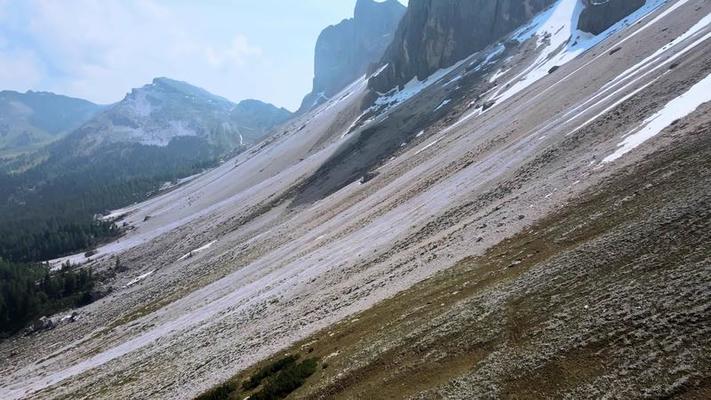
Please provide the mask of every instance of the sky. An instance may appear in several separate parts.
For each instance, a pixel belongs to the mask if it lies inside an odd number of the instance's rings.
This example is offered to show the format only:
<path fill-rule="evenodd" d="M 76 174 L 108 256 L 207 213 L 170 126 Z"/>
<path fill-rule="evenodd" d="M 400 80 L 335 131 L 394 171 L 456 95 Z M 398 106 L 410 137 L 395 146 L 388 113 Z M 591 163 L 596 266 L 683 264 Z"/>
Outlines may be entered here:
<path fill-rule="evenodd" d="M 48 91 L 86 99 L 103 105 L 120 101 L 130 89 L 150 83 L 153 78 L 162 76 L 185 81 L 233 101 L 254 98 L 295 110 L 312 85 L 314 46 L 319 33 L 325 27 L 352 16 L 355 0 L 12 0 L 0 0 L 0 90 L 25 90 Z"/>

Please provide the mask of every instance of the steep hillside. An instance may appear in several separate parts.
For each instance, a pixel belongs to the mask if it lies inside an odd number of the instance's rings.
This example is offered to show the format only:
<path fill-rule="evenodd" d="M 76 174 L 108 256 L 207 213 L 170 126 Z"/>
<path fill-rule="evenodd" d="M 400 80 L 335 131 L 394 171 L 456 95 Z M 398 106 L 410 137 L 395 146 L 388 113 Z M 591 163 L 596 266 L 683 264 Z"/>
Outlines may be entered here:
<path fill-rule="evenodd" d="M 338 92 L 351 82 L 365 74 L 370 64 L 377 62 L 381 57 L 385 49 L 393 39 L 393 34 L 405 11 L 405 7 L 396 0 L 388 0 L 380 2 L 373 0 L 357 0 L 355 8 L 354 17 L 328 27 L 321 32 L 315 46 L 314 75 L 312 92 L 305 97 L 299 111 L 304 112 L 309 110 L 320 104 Z"/>
<path fill-rule="evenodd" d="M 103 107 L 87 101 L 46 92 L 32 92 L 20 93 L 12 91 L 1 91 L 0 96 L 0 156 L 20 153 L 35 149 L 40 146 L 62 137 L 92 118 Z"/>
<path fill-rule="evenodd" d="M 77 322 L 61 322 L 56 329 L 0 342 L 0 398 L 190 399 L 214 387 L 213 399 L 286 397 L 292 399 L 491 399 L 709 398 L 711 377 L 711 283 L 709 233 L 711 170 L 708 162 L 711 124 L 711 3 L 704 0 L 649 0 L 632 12 L 617 14 L 597 36 L 579 29 L 585 10 L 603 3 L 584 0 L 557 0 L 509 26 L 504 34 L 457 56 L 436 44 L 432 63 L 418 76 L 401 75 L 393 89 L 373 92 L 368 82 L 388 70 L 385 65 L 349 84 L 319 106 L 284 123 L 268 139 L 172 191 L 112 212 L 109 217 L 131 228 L 122 238 L 98 247 L 94 255 L 76 254 L 52 262 L 71 260 L 108 277 L 101 283 L 114 289 L 106 298 L 79 309 Z M 450 10 L 464 26 L 479 29 L 478 18 L 467 10 L 473 2 L 430 2 L 461 7 Z M 448 23 L 425 37 L 427 43 L 465 43 Z M 426 50 L 417 46 L 395 71 L 409 70 Z M 397 40 L 392 48 L 409 48 Z M 411 8 L 427 2 L 411 0 Z"/>

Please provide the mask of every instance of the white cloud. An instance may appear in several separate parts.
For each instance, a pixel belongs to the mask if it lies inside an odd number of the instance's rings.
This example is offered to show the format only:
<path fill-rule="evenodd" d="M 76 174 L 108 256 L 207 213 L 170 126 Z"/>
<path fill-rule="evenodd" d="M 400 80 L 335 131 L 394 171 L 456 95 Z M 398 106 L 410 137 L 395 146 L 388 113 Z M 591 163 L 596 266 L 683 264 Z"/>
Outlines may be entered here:
<path fill-rule="evenodd" d="M 38 85 L 42 79 L 43 74 L 38 61 L 32 52 L 22 51 L 6 51 L 0 50 L 0 88 L 3 90 L 16 90 L 20 91 L 24 90 L 28 87 L 32 87 Z"/>
<path fill-rule="evenodd" d="M 47 78 L 49 85 L 47 89 L 103 103 L 118 101 L 130 89 L 148 83 L 157 75 L 185 80 L 208 89 L 220 88 L 220 82 L 236 74 L 237 69 L 262 55 L 261 49 L 251 44 L 245 35 L 238 34 L 218 44 L 205 37 L 200 27 L 185 15 L 179 15 L 167 8 L 150 0 L 79 0 L 69 1 L 33 0 L 26 3 L 25 11 L 29 22 L 24 33 L 32 38 L 35 51 L 53 75 Z M 37 78 L 29 73 L 25 76 L 18 76 L 18 80 L 25 80 L 28 88 L 37 83 Z"/>
<path fill-rule="evenodd" d="M 262 50 L 258 47 L 250 45 L 246 36 L 240 34 L 234 37 L 230 46 L 221 50 L 214 49 L 213 47 L 208 47 L 206 50 L 206 55 L 210 64 L 216 67 L 243 66 L 247 60 L 255 56 L 262 56 Z"/>

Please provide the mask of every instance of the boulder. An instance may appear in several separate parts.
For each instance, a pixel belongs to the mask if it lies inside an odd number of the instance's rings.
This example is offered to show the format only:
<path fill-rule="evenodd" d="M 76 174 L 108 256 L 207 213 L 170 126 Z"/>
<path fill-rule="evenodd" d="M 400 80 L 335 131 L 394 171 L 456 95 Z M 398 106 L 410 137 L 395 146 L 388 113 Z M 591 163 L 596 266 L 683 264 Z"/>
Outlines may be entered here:
<path fill-rule="evenodd" d="M 583 0 L 586 5 L 580 16 L 578 23 L 578 29 L 582 31 L 591 33 L 595 35 L 599 34 L 603 32 L 638 9 L 645 4 L 645 0 Z"/>

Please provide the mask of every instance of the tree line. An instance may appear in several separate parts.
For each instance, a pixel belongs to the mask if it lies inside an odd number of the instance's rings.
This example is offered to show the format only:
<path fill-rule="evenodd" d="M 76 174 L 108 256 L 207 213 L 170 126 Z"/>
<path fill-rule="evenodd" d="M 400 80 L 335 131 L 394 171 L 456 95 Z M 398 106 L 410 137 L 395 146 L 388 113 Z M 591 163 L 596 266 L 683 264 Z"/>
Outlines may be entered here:
<path fill-rule="evenodd" d="M 77 272 L 66 266 L 56 273 L 51 273 L 47 264 L 23 264 L 13 263 L 0 259 L 0 336 L 6 336 L 17 332 L 39 317 L 52 314 L 67 308 L 89 304 L 92 300 L 92 290 L 95 284 L 95 277 L 90 269 L 79 269 Z"/>

